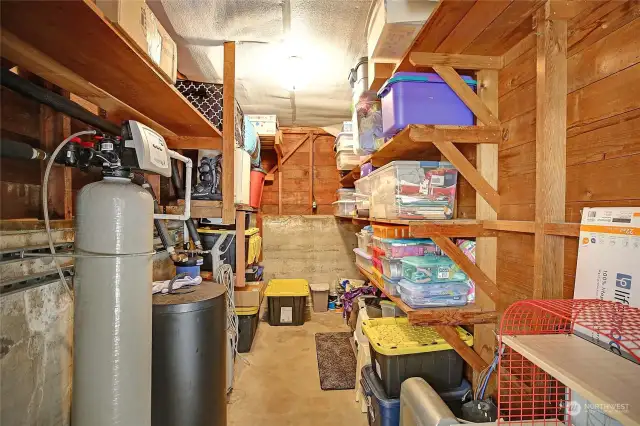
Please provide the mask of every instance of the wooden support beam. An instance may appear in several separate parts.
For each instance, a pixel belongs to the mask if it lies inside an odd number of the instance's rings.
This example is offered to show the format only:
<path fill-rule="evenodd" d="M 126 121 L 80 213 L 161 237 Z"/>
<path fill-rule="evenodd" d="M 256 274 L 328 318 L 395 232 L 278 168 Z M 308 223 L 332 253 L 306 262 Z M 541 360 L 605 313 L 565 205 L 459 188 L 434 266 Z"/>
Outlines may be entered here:
<path fill-rule="evenodd" d="M 222 217 L 223 202 L 210 200 L 191 200 L 191 216 L 194 218 L 208 218 L 212 217 L 217 218 Z M 167 214 L 182 214 L 184 211 L 184 200 L 179 198 L 177 206 L 168 205 L 164 207 Z"/>
<path fill-rule="evenodd" d="M 486 105 L 452 67 L 436 65 L 432 67 L 469 108 L 481 122 L 488 126 L 499 126 L 500 124 L 498 120 Z"/>
<path fill-rule="evenodd" d="M 235 287 L 243 287 L 246 285 L 245 281 L 246 259 L 245 246 L 246 214 L 248 213 L 240 210 L 236 212 L 235 224 L 236 230 L 236 276 Z"/>
<path fill-rule="evenodd" d="M 531 221 L 523 221 L 501 220 L 486 220 L 482 223 L 485 229 L 500 231 L 523 233 L 529 233 L 531 234 L 535 233 L 535 222 Z"/>
<path fill-rule="evenodd" d="M 235 42 L 224 42 L 223 90 L 223 160 L 222 193 L 223 201 L 222 224 L 233 224 L 236 218 L 234 186 L 235 138 Z"/>
<path fill-rule="evenodd" d="M 438 53 L 416 52 L 412 52 L 409 57 L 410 62 L 414 67 L 421 68 L 431 68 L 434 66 L 448 66 L 456 69 L 477 70 L 498 70 L 502 68 L 502 57 L 498 56 L 467 55 L 461 54 Z"/>
<path fill-rule="evenodd" d="M 436 330 L 473 369 L 475 372 L 479 372 L 485 369 L 489 365 L 478 354 L 461 339 L 456 328 L 452 326 L 433 326 Z"/>
<path fill-rule="evenodd" d="M 278 171 L 278 214 L 282 216 L 283 204 L 282 196 L 283 184 L 283 175 L 281 171 Z"/>
<path fill-rule="evenodd" d="M 450 238 L 441 236 L 434 235 L 431 238 L 445 254 L 451 258 L 475 283 L 494 303 L 499 302 L 499 291 L 495 282 L 484 273 L 478 266 L 471 262 L 461 250 Z"/>
<path fill-rule="evenodd" d="M 315 135 L 312 131 L 309 141 L 309 180 L 308 184 L 309 188 L 308 187 L 309 195 L 309 208 L 310 214 L 313 214 L 314 189 L 313 187 L 314 173 L 314 145 Z"/>
<path fill-rule="evenodd" d="M 491 232 L 485 231 L 481 223 L 475 220 L 446 220 L 440 221 L 436 220 L 428 221 L 412 221 L 406 221 L 409 226 L 409 234 L 411 238 L 430 238 L 434 235 L 439 235 L 453 237 L 476 237 L 480 235 L 491 235 Z"/>
<path fill-rule="evenodd" d="M 304 144 L 311 135 L 313 133 L 309 133 L 295 145 L 291 151 L 287 152 L 285 156 L 280 160 L 280 157 L 279 159 L 279 163 L 271 169 L 268 173 L 275 173 L 275 171 L 281 170 L 281 166 Z"/>
<path fill-rule="evenodd" d="M 567 21 L 547 18 L 552 4 L 548 2 L 537 11 L 537 27 L 535 31 L 537 36 L 536 115 L 536 173 L 535 244 L 533 297 L 540 299 L 560 299 L 563 295 L 564 237 L 544 234 L 544 224 L 548 222 L 562 222 L 565 216 L 566 172 L 567 74 Z"/>
<path fill-rule="evenodd" d="M 378 91 L 386 81 L 393 76 L 394 68 L 395 70 L 396 64 L 394 63 L 383 63 L 374 61 L 374 62 L 368 64 L 368 76 L 369 90 Z"/>
<path fill-rule="evenodd" d="M 4 29 L 0 29 L 1 33 L 1 46 L 2 56 L 18 66 L 32 72 L 45 80 L 74 94 L 105 110 L 107 114 L 107 119 L 118 124 L 123 120 L 130 119 L 138 121 L 148 126 L 164 136 L 175 134 L 103 90 L 78 75 L 43 53 Z"/>
<path fill-rule="evenodd" d="M 217 137 L 205 137 L 183 136 L 164 136 L 165 140 L 169 149 L 198 149 L 219 150 L 223 149 L 223 142 L 221 138 Z"/>
<path fill-rule="evenodd" d="M 479 173 L 494 190 L 498 190 L 498 145 L 480 144 L 476 146 L 476 167 Z M 495 283 L 497 279 L 497 238 L 479 237 L 476 241 L 476 266 L 490 279 Z M 484 103 L 494 116 L 498 117 L 498 70 L 482 70 L 477 73 L 477 89 L 480 100 Z M 495 334 L 495 324 L 491 325 L 479 325 L 474 327 L 474 346 L 476 351 L 484 361 L 489 363 L 493 360 L 496 343 Z M 476 219 L 485 221 L 497 219 L 497 212 L 488 203 L 480 193 L 476 193 Z M 496 310 L 496 303 L 479 287 L 476 291 L 476 304 L 484 309 Z M 487 395 L 493 395 L 496 388 L 495 379 L 491 379 L 487 387 Z M 474 385 L 478 387 L 478 375 L 474 375 Z M 487 127 L 480 123 L 479 129 Z"/>
<path fill-rule="evenodd" d="M 434 325 L 461 325 L 494 324 L 497 322 L 497 312 L 483 309 L 473 305 L 469 305 L 459 308 L 435 308 L 414 310 L 408 314 L 409 321 L 413 325 L 431 326 Z"/>
<path fill-rule="evenodd" d="M 566 237 L 580 237 L 580 223 L 544 223 L 544 231 L 545 235 L 550 235 Z"/>
<path fill-rule="evenodd" d="M 412 141 L 419 142 L 430 142 L 442 140 L 458 143 L 487 144 L 499 144 L 502 139 L 501 129 L 499 127 L 477 126 L 457 126 L 435 125 L 409 125 L 409 137 Z"/>
<path fill-rule="evenodd" d="M 452 142 L 446 141 L 434 141 L 433 143 L 449 162 L 451 162 L 465 178 L 491 207 L 497 213 L 500 207 L 500 197 L 498 193 L 493 187 L 466 158 L 455 146 Z"/>

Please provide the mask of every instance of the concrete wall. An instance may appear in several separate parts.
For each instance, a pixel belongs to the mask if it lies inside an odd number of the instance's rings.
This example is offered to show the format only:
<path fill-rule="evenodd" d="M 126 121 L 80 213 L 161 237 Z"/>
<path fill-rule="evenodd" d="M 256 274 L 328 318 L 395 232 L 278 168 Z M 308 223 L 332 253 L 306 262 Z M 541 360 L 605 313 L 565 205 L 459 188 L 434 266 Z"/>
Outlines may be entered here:
<path fill-rule="evenodd" d="M 72 374 L 73 302 L 59 280 L 48 284 L 17 292 L 0 297 L 0 426 L 69 426 Z M 0 263 L 0 278 L 4 280 L 25 274 L 43 272 L 55 268 L 50 259 L 37 258 Z M 45 244 L 47 235 L 41 231 L 2 233 L 0 240 L 0 248 L 4 249 Z M 154 255 L 154 279 L 168 279 L 176 273 L 165 251 Z M 69 229 L 54 232 L 54 241 L 73 241 L 73 231 Z"/>
<path fill-rule="evenodd" d="M 355 265 L 355 255 L 352 248 L 357 247 L 357 239 L 355 233 L 359 231 L 360 227 L 345 221 L 338 222 L 334 216 L 315 215 L 317 216 L 263 216 L 263 262 L 265 269 L 265 279 L 282 278 L 304 278 L 310 283 L 333 283 L 339 278 L 362 278 Z"/>

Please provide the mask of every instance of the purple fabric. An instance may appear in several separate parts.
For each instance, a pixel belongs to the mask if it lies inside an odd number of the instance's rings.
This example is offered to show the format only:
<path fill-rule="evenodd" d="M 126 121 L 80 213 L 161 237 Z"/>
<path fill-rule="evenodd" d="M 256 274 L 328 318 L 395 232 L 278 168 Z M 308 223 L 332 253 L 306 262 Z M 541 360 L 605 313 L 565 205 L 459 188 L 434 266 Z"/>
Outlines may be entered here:
<path fill-rule="evenodd" d="M 372 286 L 368 286 L 364 287 L 361 287 L 344 293 L 341 298 L 343 305 L 343 318 L 349 318 L 350 314 L 353 309 L 353 302 L 357 297 L 361 295 L 365 295 L 374 294 L 376 288 Z"/>

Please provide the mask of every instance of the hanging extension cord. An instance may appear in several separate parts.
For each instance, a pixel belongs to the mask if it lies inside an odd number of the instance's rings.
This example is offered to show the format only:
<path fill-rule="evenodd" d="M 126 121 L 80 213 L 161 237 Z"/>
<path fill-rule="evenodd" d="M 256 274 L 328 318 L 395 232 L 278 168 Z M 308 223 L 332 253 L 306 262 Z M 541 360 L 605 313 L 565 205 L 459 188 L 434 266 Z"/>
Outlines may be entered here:
<path fill-rule="evenodd" d="M 83 135 L 94 135 L 97 133 L 94 129 L 90 131 L 83 131 L 72 134 L 61 143 L 54 151 L 49 158 L 43 179 L 42 192 L 42 202 L 45 225 L 49 247 L 53 260 L 59 276 L 69 296 L 73 299 L 73 293 L 63 273 L 56 256 L 55 255 L 56 253 L 51 232 L 48 208 L 48 182 L 50 172 L 56 157 L 65 145 L 74 138 Z"/>

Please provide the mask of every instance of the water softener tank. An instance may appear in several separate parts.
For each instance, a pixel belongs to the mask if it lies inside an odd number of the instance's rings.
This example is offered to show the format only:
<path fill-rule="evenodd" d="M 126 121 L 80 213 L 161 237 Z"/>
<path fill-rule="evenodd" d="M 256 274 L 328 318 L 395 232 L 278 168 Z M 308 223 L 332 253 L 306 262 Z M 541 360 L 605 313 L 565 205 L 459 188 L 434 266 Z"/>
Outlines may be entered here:
<path fill-rule="evenodd" d="M 72 426 L 151 426 L 151 340 L 152 300 L 151 296 L 153 235 L 153 200 L 149 193 L 126 178 L 106 177 L 101 181 L 84 186 L 77 196 L 75 251 L 78 256 L 75 260 L 74 342 L 72 419 Z"/>
<path fill-rule="evenodd" d="M 157 294 L 153 296 L 153 350 L 152 373 L 152 426 L 226 426 L 226 352 L 227 348 L 226 315 L 226 288 L 222 285 L 206 281 L 190 289 L 179 288 L 176 294 Z"/>

